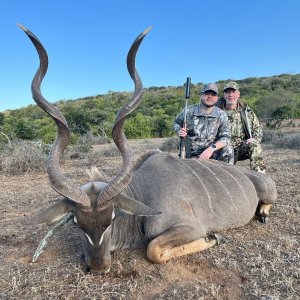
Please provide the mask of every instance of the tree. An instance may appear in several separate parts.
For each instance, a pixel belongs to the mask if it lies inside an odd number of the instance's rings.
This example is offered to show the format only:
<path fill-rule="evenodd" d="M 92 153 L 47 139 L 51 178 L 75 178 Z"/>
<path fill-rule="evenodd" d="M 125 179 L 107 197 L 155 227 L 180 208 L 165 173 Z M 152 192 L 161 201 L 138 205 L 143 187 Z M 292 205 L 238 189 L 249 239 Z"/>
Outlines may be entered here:
<path fill-rule="evenodd" d="M 294 118 L 294 108 L 290 106 L 282 106 L 276 109 L 272 112 L 272 117 L 276 119 L 281 119 L 281 120 Z"/>
<path fill-rule="evenodd" d="M 125 133 L 128 138 L 150 138 L 151 136 L 150 118 L 147 116 L 145 116 L 139 112 L 134 116 L 136 117 L 129 118 L 126 122 L 124 128 Z"/>
<path fill-rule="evenodd" d="M 17 138 L 21 139 L 30 140 L 35 138 L 37 134 L 37 128 L 34 123 L 32 119 L 21 117 L 22 118 L 17 117 L 9 116 L 5 118 L 5 122 L 3 126 L 2 127 L 3 132 L 12 137 L 13 138 Z"/>
<path fill-rule="evenodd" d="M 4 114 L 0 112 L 0 126 L 4 125 L 4 121 L 5 115 Z"/>
<path fill-rule="evenodd" d="M 64 106 L 62 111 L 68 123 L 68 125 L 71 131 L 75 133 L 83 134 L 87 133 L 90 129 L 90 125 L 87 116 L 86 112 L 85 112 L 82 107 L 83 106 L 67 104 L 69 105 Z"/>
<path fill-rule="evenodd" d="M 266 119 L 271 118 L 274 111 L 280 107 L 287 106 L 292 107 L 296 106 L 298 101 L 297 100 L 294 93 L 283 90 L 278 90 L 267 95 L 259 97 L 256 102 L 255 105 L 255 109 L 257 113 L 258 117 Z"/>

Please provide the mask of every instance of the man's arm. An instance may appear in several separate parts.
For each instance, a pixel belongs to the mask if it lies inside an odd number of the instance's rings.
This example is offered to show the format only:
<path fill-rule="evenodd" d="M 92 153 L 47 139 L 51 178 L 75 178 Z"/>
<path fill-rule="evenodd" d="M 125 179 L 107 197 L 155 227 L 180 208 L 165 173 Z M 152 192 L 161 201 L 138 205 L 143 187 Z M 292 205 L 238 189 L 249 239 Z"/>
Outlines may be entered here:
<path fill-rule="evenodd" d="M 225 146 L 229 145 L 229 144 L 231 140 L 231 134 L 230 125 L 227 114 L 226 113 L 222 111 L 221 113 L 220 120 L 221 122 L 218 133 L 216 145 L 218 141 L 223 143 L 223 147 L 218 148 L 220 149 L 223 148 Z"/>
<path fill-rule="evenodd" d="M 174 131 L 178 134 L 176 135 L 180 135 L 180 130 L 182 129 L 184 121 L 184 109 L 176 118 L 173 123 L 173 127 Z"/>

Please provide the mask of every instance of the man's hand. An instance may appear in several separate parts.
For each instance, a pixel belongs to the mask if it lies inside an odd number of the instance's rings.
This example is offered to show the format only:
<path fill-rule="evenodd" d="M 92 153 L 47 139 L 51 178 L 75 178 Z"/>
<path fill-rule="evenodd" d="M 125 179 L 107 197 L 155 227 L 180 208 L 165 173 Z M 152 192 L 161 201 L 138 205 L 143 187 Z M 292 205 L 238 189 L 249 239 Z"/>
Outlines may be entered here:
<path fill-rule="evenodd" d="M 202 154 L 198 156 L 198 159 L 210 159 L 210 158 L 212 155 L 214 151 L 212 147 L 208 147 L 206 150 L 201 153 Z"/>
<path fill-rule="evenodd" d="M 251 144 L 256 141 L 254 138 L 250 138 L 246 140 L 246 144 Z"/>
<path fill-rule="evenodd" d="M 187 133 L 185 128 L 181 128 L 179 132 L 179 136 L 182 137 L 188 136 L 187 135 Z"/>

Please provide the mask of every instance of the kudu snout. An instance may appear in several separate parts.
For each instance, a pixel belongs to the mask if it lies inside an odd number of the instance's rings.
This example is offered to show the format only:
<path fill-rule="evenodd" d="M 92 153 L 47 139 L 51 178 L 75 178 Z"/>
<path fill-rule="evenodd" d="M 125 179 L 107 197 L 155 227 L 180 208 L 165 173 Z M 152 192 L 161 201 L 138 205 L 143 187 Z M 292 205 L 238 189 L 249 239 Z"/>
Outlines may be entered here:
<path fill-rule="evenodd" d="M 95 251 L 90 251 L 85 252 L 83 256 L 84 261 L 86 268 L 86 272 L 89 272 L 93 274 L 104 274 L 109 272 L 111 267 L 111 256 L 110 251 L 109 251 L 103 255 L 103 253 L 92 253 Z"/>

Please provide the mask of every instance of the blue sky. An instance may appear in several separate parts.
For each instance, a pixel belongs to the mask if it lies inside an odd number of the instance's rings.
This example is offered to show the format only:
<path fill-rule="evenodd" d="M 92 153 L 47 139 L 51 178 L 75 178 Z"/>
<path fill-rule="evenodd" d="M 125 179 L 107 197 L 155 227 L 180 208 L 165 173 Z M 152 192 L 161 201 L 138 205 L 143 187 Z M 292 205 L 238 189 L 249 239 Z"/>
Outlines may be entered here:
<path fill-rule="evenodd" d="M 51 102 L 101 94 L 105 94 L 109 91 L 133 91 L 133 85 L 126 68 L 126 57 L 128 49 L 137 35 L 149 26 L 153 26 L 140 48 L 137 58 L 137 68 L 145 87 L 156 86 L 174 86 L 183 85 L 187 76 L 191 77 L 193 83 L 278 75 L 284 73 L 295 74 L 300 72 L 300 1 L 296 0 L 279 1 L 275 0 L 228 1 L 174 0 L 126 0 L 97 0 L 58 0 L 26 0 L 2 0 L 0 6 L 1 15 L 0 22 L 1 35 L 0 58 L 0 111 L 23 107 L 34 103 L 31 96 L 30 86 L 32 78 L 38 66 L 38 57 L 32 44 L 26 36 L 15 24 L 20 23 L 37 35 L 46 48 L 49 58 L 49 69 L 42 86 L 43 95 Z"/>

